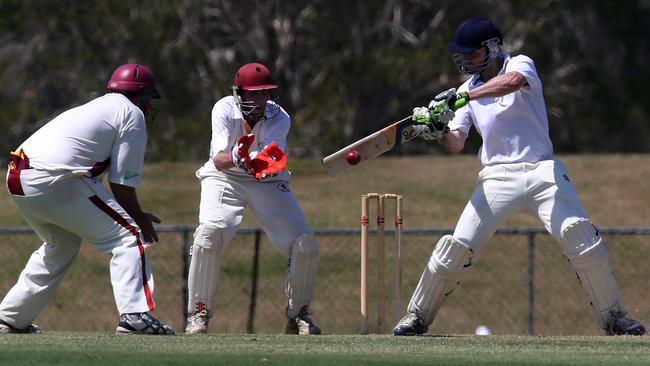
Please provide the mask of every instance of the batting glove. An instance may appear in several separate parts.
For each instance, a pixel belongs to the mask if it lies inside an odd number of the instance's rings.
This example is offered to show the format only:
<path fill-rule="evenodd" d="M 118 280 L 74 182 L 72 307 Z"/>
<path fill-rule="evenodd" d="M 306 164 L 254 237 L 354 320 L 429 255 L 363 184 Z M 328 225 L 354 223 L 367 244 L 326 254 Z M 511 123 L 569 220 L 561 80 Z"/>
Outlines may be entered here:
<path fill-rule="evenodd" d="M 462 92 L 458 93 L 454 87 L 437 95 L 429 104 L 428 108 L 420 107 L 415 108 L 411 119 L 417 124 L 413 127 L 420 137 L 426 140 L 439 140 L 443 135 L 449 131 L 448 123 L 452 121 L 455 116 L 454 110 L 466 105 L 469 101 L 469 96 L 467 92 Z"/>
<path fill-rule="evenodd" d="M 413 128 L 417 136 L 425 140 L 433 141 L 438 140 L 450 129 L 445 125 L 433 122 L 430 111 L 427 107 L 416 107 L 413 111 L 412 119 L 415 123 Z"/>
<path fill-rule="evenodd" d="M 444 100 L 438 101 L 434 99 L 430 103 L 428 108 L 431 116 L 432 124 L 440 124 L 446 126 L 455 116 L 455 112 L 450 108 L 446 99 Z"/>
<path fill-rule="evenodd" d="M 468 92 L 463 92 L 457 93 L 456 88 L 451 88 L 446 91 L 440 93 L 430 102 L 429 107 L 432 115 L 433 123 L 441 123 L 445 125 L 449 123 L 453 119 L 455 115 L 454 111 L 462 106 L 466 105 L 470 100 Z"/>
<path fill-rule="evenodd" d="M 439 115 L 434 114 L 430 108 L 424 107 L 416 107 L 413 111 L 412 119 L 415 123 L 413 127 L 416 134 L 424 140 L 439 140 L 443 135 L 449 131 L 449 129 L 446 124 L 439 121 Z"/>

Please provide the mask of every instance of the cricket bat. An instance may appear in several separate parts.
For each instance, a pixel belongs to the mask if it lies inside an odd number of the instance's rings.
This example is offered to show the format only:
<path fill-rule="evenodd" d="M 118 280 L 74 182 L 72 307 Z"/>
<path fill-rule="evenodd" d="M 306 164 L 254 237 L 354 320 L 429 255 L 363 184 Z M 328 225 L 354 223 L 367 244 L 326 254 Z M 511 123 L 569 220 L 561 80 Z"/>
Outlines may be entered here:
<path fill-rule="evenodd" d="M 330 176 L 335 176 L 344 171 L 354 166 L 361 164 L 386 152 L 418 136 L 413 127 L 414 123 L 411 119 L 411 115 L 407 117 L 355 142 L 344 148 L 322 159 L 322 163 Z M 348 161 L 347 156 L 355 151 L 358 153 L 357 159 Z"/>
<path fill-rule="evenodd" d="M 419 135 L 414 129 L 414 123 L 409 116 L 355 142 L 348 146 L 322 159 L 322 163 L 327 172 L 330 176 L 335 176 L 342 172 L 380 155 L 392 149 L 397 146 L 406 143 Z M 450 106 L 454 111 L 466 105 L 470 100 L 463 98 L 454 101 Z"/>

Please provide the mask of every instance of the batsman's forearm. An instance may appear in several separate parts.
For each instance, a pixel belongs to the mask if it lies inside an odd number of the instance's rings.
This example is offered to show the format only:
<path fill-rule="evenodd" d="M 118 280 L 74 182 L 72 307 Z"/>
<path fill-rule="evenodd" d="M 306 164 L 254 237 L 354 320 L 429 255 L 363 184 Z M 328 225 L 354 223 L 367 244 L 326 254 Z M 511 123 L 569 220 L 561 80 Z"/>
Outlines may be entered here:
<path fill-rule="evenodd" d="M 444 135 L 439 141 L 440 145 L 441 145 L 448 151 L 455 154 L 461 152 L 464 147 L 464 143 L 467 137 L 466 134 L 458 130 L 452 130 Z"/>
<path fill-rule="evenodd" d="M 471 100 L 475 100 L 485 98 L 493 98 L 503 96 L 519 90 L 527 82 L 524 76 L 518 72 L 514 71 L 501 75 L 497 76 L 491 79 L 486 83 L 467 92 Z"/>

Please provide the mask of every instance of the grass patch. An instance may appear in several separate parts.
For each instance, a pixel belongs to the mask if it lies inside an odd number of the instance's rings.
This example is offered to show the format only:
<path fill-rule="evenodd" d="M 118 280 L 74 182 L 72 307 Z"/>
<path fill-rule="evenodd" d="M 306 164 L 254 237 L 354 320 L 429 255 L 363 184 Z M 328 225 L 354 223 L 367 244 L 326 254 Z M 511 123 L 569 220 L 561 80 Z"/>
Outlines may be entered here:
<path fill-rule="evenodd" d="M 650 355 L 650 341 L 644 338 L 620 337 L 572 337 L 454 336 L 400 337 L 372 335 L 368 336 L 336 336 L 304 337 L 280 335 L 217 335 L 162 337 L 142 336 L 120 336 L 96 333 L 51 332 L 39 335 L 0 335 L 0 365 L 82 365 L 86 366 L 128 364 L 155 365 L 312 365 L 546 365 L 646 365 Z"/>

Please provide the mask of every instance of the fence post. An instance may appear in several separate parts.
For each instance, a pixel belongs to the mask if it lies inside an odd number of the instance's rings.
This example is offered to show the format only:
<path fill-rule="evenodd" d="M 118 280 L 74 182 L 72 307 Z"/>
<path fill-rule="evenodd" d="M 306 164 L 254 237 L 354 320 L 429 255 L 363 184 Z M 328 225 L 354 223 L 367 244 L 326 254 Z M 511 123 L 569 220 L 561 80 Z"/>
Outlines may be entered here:
<path fill-rule="evenodd" d="M 254 323 L 256 306 L 257 290 L 258 284 L 259 262 L 259 251 L 261 236 L 261 230 L 257 229 L 255 233 L 253 260 L 251 274 L 251 296 L 249 306 L 249 311 L 247 323 L 247 333 L 251 334 L 254 333 Z"/>
<path fill-rule="evenodd" d="M 528 299 L 528 310 L 527 329 L 527 333 L 529 336 L 534 334 L 534 310 L 535 306 L 534 301 L 534 278 L 535 256 L 535 240 L 534 242 L 535 232 L 528 232 Z"/>

